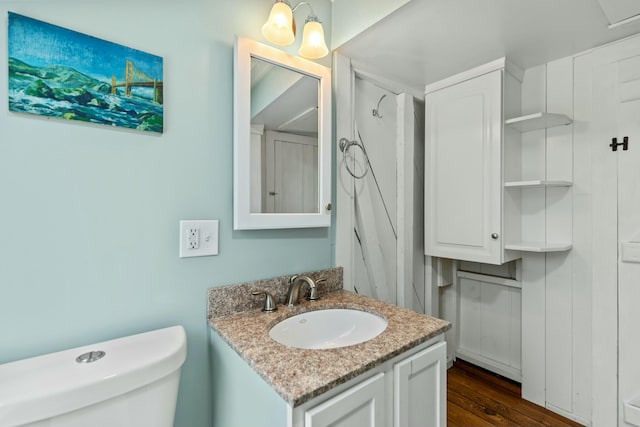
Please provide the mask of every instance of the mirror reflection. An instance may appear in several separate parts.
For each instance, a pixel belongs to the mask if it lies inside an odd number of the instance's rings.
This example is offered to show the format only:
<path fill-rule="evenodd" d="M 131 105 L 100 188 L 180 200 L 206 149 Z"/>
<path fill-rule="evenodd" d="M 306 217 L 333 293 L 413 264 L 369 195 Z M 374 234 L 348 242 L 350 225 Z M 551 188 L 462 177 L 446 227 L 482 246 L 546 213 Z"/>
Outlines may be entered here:
<path fill-rule="evenodd" d="M 320 213 L 319 199 L 318 150 L 318 112 L 319 82 L 318 78 L 251 56 L 251 82 L 250 109 L 251 113 L 250 164 L 250 213 Z"/>

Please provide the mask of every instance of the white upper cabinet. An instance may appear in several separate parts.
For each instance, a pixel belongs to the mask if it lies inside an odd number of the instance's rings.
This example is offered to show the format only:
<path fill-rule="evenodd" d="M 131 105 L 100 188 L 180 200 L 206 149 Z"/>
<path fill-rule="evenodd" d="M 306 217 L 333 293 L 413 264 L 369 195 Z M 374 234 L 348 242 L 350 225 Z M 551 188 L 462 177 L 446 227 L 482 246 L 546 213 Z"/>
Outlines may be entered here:
<path fill-rule="evenodd" d="M 426 255 L 494 264 L 501 264 L 518 257 L 514 254 L 507 254 L 504 249 L 503 228 L 503 131 L 504 115 L 503 95 L 506 84 L 517 80 L 505 71 L 506 61 L 503 59 L 426 87 L 425 189 L 425 251 Z"/>
<path fill-rule="evenodd" d="M 557 227 L 531 226 L 531 217 L 538 218 L 541 211 L 544 218 L 570 215 L 571 206 L 560 203 L 553 206 L 553 216 L 549 212 L 556 197 L 545 197 L 545 190 L 557 188 L 563 196 L 573 183 L 564 176 L 546 177 L 547 165 L 533 165 L 524 147 L 530 142 L 526 134 L 542 132 L 542 143 L 546 144 L 546 129 L 561 127 L 572 123 L 572 119 L 565 114 L 541 112 L 525 115 L 521 114 L 522 72 L 504 58 L 433 84 L 426 87 L 425 188 L 425 254 L 431 256 L 494 264 L 501 264 L 521 257 L 520 252 L 550 252 L 571 250 L 571 240 L 557 231 Z M 530 176 L 530 170 L 546 171 L 540 176 Z"/>

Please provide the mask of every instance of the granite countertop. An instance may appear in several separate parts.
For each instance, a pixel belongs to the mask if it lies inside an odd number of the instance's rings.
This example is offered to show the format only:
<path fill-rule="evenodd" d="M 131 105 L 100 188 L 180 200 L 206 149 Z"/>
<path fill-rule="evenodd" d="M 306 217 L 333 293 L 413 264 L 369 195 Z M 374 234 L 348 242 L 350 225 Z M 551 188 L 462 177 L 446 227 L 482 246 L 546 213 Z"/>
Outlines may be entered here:
<path fill-rule="evenodd" d="M 267 313 L 255 309 L 208 319 L 210 326 L 286 401 L 294 408 L 315 397 L 448 330 L 452 326 L 449 322 L 421 314 L 344 290 L 336 290 L 325 294 L 317 301 L 301 301 L 300 305 L 290 308 L 279 304 L 277 312 Z M 380 315 L 388 321 L 388 328 L 373 340 L 352 346 L 322 350 L 310 350 L 287 347 L 270 338 L 269 331 L 279 321 L 302 312 L 328 308 L 354 308 Z"/>

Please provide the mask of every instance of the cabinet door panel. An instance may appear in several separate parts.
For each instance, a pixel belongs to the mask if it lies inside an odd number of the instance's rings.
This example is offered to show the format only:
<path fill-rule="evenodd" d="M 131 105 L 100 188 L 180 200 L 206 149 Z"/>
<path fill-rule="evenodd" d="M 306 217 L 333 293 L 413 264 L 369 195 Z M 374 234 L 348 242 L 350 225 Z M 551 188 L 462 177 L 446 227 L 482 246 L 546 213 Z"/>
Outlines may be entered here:
<path fill-rule="evenodd" d="M 481 262 L 501 263 L 501 246 L 498 239 L 490 238 L 493 233 L 501 234 L 501 190 L 502 98 L 502 70 L 497 70 L 426 95 L 425 204 L 425 247 L 427 255 Z"/>
<path fill-rule="evenodd" d="M 321 404 L 305 412 L 305 427 L 384 427 L 385 411 L 385 389 L 384 372 L 379 374 Z"/>
<path fill-rule="evenodd" d="M 435 218 L 441 226 L 434 229 L 436 242 L 450 244 L 483 247 L 483 217 L 469 207 L 483 207 L 483 179 L 476 179 L 483 176 L 484 140 L 485 135 L 482 111 L 486 103 L 486 94 L 471 94 L 443 102 L 435 109 L 432 124 L 433 142 L 432 151 L 437 161 L 433 165 L 433 188 L 437 202 L 433 207 L 435 211 Z"/>
<path fill-rule="evenodd" d="M 446 342 L 441 342 L 395 365 L 394 370 L 394 402 L 396 410 L 394 416 L 394 427 L 446 427 Z"/>

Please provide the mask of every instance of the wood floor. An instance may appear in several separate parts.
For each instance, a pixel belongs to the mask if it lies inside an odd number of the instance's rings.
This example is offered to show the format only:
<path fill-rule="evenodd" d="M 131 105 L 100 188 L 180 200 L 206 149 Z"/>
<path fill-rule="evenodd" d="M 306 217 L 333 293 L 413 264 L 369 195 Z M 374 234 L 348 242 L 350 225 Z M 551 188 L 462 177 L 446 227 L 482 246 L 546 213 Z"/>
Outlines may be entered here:
<path fill-rule="evenodd" d="M 520 388 L 519 384 L 460 360 L 457 360 L 451 369 L 447 370 L 448 380 L 447 390 L 448 396 L 448 404 L 447 409 L 448 427 L 481 427 L 498 426 L 521 427 L 578 427 L 582 425 L 520 398 Z"/>

